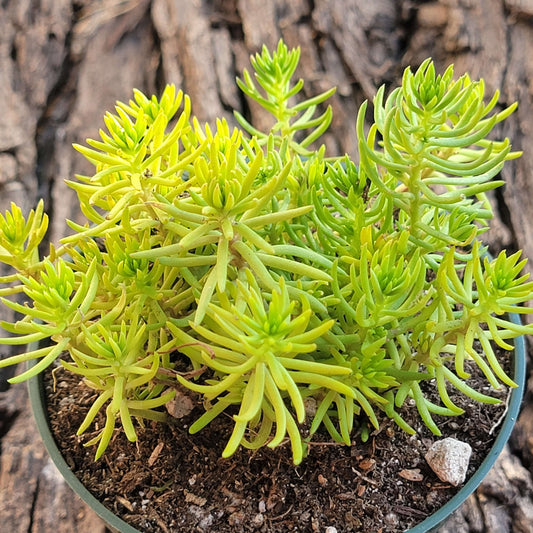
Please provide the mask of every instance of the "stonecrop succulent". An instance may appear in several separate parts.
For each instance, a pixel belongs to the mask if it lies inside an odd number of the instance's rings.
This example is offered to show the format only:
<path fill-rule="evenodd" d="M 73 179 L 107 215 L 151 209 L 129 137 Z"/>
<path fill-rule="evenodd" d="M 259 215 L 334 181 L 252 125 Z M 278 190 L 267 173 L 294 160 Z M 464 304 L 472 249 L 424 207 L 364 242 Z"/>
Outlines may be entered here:
<path fill-rule="evenodd" d="M 234 113 L 240 128 L 219 119 L 214 126 L 202 125 L 192 116 L 189 98 L 169 84 L 160 99 L 135 90 L 133 99 L 105 115 L 101 140 L 87 140 L 88 146 L 75 146 L 95 167 L 95 174 L 67 182 L 77 193 L 86 224 L 68 223 L 73 232 L 44 258 L 37 251 L 48 229 L 42 202 L 25 219 L 17 205 L 0 218 L 0 260 L 15 270 L 3 278 L 2 303 L 23 316 L 18 322 L 0 324 L 7 333 L 0 344 L 41 343 L 0 362 L 0 367 L 34 359 L 36 363 L 10 381 L 17 382 L 36 375 L 66 352 L 60 364 L 83 379 L 98 394 L 78 432 L 88 430 L 100 410 L 106 414 L 105 426 L 88 444 L 98 444 L 96 458 L 104 454 L 118 421 L 132 442 L 142 418 L 165 421 L 164 406 L 181 386 L 197 394 L 206 411 L 189 427 L 192 433 L 203 429 L 222 412 L 233 416 L 234 428 L 223 455 L 229 457 L 239 448 L 275 447 L 290 440 L 295 464 L 305 456 L 307 444 L 319 430 L 328 432 L 335 441 L 349 445 L 359 433 L 363 439 L 388 416 L 407 432 L 415 432 L 402 417 L 402 406 L 411 398 L 423 422 L 438 436 L 433 414 L 455 416 L 463 412 L 449 397 L 453 388 L 477 401 L 491 403 L 499 401 L 470 387 L 468 367 L 478 365 L 492 388 L 515 385 L 500 364 L 494 346 L 512 350 L 509 339 L 533 331 L 533 327 L 510 322 L 508 312 L 529 312 L 522 304 L 533 297 L 533 285 L 522 272 L 525 262 L 518 253 L 489 259 L 479 237 L 485 231 L 492 212 L 485 193 L 503 183 L 495 178 L 505 162 L 518 156 L 507 140 L 488 140 L 494 126 L 514 111 L 515 104 L 497 112 L 498 92 L 486 102 L 484 83 L 464 75 L 454 80 L 452 66 L 439 76 L 428 59 L 414 72 L 407 68 L 401 85 L 387 96 L 382 86 L 373 101 L 373 123 L 366 129 L 367 102 L 356 119 L 360 159 L 357 163 L 346 156 L 327 156 L 318 142 L 331 123 L 332 110 L 323 106 L 335 89 L 309 99 L 302 98 L 303 80 L 293 81 L 300 53 L 280 43 L 274 52 L 264 51 L 252 58 L 254 76 L 245 70 L 237 85 L 273 116 L 270 131 L 259 131 L 239 113 Z M 441 402 L 430 401 L 427 390 L 436 389 Z"/>

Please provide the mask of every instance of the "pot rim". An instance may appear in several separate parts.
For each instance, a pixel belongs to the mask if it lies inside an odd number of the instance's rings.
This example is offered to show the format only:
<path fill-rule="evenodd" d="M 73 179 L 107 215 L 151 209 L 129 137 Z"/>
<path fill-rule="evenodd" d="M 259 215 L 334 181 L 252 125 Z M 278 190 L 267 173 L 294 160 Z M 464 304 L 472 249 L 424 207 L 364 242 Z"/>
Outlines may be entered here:
<path fill-rule="evenodd" d="M 123 533 L 141 533 L 140 531 L 123 520 L 109 509 L 93 495 L 77 477 L 71 469 L 61 453 L 53 436 L 48 420 L 48 416 L 46 408 L 45 395 L 42 374 L 38 374 L 28 380 L 28 390 L 33 413 L 36 424 L 46 449 L 55 465 L 67 483 L 76 494 L 109 526 L 112 531 Z"/>
<path fill-rule="evenodd" d="M 526 352 L 524 335 L 514 339 L 513 378 L 518 387 L 511 389 L 508 408 L 494 444 L 480 466 L 453 497 L 435 512 L 405 533 L 425 533 L 433 531 L 447 519 L 475 491 L 494 464 L 502 451 L 510 436 L 520 410 L 525 385 L 526 365 Z M 76 476 L 65 460 L 56 443 L 48 423 L 48 417 L 45 406 L 45 399 L 42 374 L 28 379 L 28 390 L 35 421 L 44 444 L 52 460 L 68 484 L 107 524 L 111 529 L 121 533 L 141 533 L 140 531 L 123 520 L 106 507 L 88 490 Z M 521 320 L 517 313 L 510 313 L 509 318 L 513 323 L 520 324 Z"/>

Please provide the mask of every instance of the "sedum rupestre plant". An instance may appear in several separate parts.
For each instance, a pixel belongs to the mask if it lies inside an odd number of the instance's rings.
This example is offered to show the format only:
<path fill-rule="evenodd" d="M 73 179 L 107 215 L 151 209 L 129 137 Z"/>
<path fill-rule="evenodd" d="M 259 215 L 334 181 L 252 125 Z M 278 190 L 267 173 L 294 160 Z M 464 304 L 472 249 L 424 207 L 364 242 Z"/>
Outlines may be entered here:
<path fill-rule="evenodd" d="M 245 70 L 238 87 L 272 115 L 272 129 L 261 132 L 237 112 L 238 129 L 219 119 L 215 126 L 201 125 L 192 114 L 189 98 L 169 84 L 159 100 L 135 90 L 133 99 L 104 116 L 106 130 L 85 146 L 75 146 L 95 167 L 95 174 L 67 182 L 76 192 L 87 224 L 68 223 L 73 232 L 43 258 L 37 251 L 46 234 L 48 221 L 41 203 L 25 218 L 15 204 L 0 220 L 0 260 L 15 270 L 3 278 L 2 303 L 23 316 L 16 323 L 1 323 L 7 334 L 0 343 L 32 347 L 1 362 L 0 367 L 34 359 L 36 363 L 10 381 L 19 382 L 36 375 L 66 352 L 60 364 L 84 379 L 97 395 L 78 432 L 87 431 L 100 411 L 105 413 L 105 426 L 88 444 L 97 444 L 96 458 L 105 453 L 118 421 L 131 442 L 136 439 L 135 427 L 145 419 L 165 421 L 164 406 L 181 386 L 197 393 L 205 409 L 189 430 L 200 431 L 223 412 L 233 416 L 234 429 L 222 455 L 229 457 L 239 448 L 276 447 L 289 439 L 295 464 L 305 456 L 307 444 L 322 427 L 336 441 L 348 445 L 358 432 L 363 438 L 387 416 L 408 432 L 415 432 L 402 417 L 402 405 L 412 399 L 424 423 L 438 436 L 433 414 L 455 416 L 463 412 L 449 397 L 453 388 L 477 401 L 491 404 L 499 401 L 470 387 L 468 368 L 477 364 L 493 388 L 515 385 L 498 360 L 495 347 L 512 350 L 509 340 L 533 329 L 508 321 L 507 312 L 529 312 L 521 305 L 533 296 L 533 283 L 527 280 L 519 253 L 489 259 L 480 238 L 492 214 L 485 193 L 503 183 L 495 178 L 506 161 L 518 156 L 507 141 L 488 140 L 494 126 L 512 113 L 516 105 L 497 111 L 498 93 L 486 102 L 484 84 L 465 75 L 454 80 L 452 66 L 439 76 L 428 59 L 414 72 L 407 68 L 400 86 L 387 97 L 382 86 L 373 101 L 373 123 L 366 129 L 367 102 L 357 116 L 359 163 L 346 156 L 329 158 L 317 143 L 330 124 L 333 112 L 323 105 L 335 90 L 307 99 L 302 97 L 303 80 L 293 81 L 300 53 L 280 43 L 274 52 L 264 51 L 252 58 L 254 76 Z M 440 402 L 430 401 L 426 391 L 436 387 Z"/>

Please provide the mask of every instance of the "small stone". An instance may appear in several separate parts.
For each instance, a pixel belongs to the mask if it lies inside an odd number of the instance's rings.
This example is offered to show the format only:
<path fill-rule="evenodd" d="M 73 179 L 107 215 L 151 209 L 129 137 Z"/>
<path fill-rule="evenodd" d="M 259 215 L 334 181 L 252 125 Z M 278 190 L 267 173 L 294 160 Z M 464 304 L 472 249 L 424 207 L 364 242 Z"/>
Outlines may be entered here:
<path fill-rule="evenodd" d="M 252 520 L 252 526 L 257 529 L 258 528 L 262 526 L 264 522 L 264 515 L 260 513 L 257 513 Z"/>
<path fill-rule="evenodd" d="M 318 406 L 317 405 L 317 401 L 312 397 L 306 397 L 304 400 L 304 408 L 306 416 L 312 419 L 315 415 L 317 411 Z"/>
<path fill-rule="evenodd" d="M 333 526 L 329 526 L 325 528 L 325 533 L 337 533 L 337 529 Z"/>
<path fill-rule="evenodd" d="M 175 397 L 166 403 L 165 406 L 169 415 L 177 419 L 180 419 L 190 414 L 195 406 L 193 399 L 185 393 L 184 393 L 177 389 Z"/>
<path fill-rule="evenodd" d="M 440 496 L 439 491 L 434 490 L 434 491 L 429 492 L 426 496 L 426 502 L 430 505 L 435 505 L 438 501 Z"/>
<path fill-rule="evenodd" d="M 384 522 L 386 525 L 388 529 L 392 529 L 397 528 L 400 522 L 399 518 L 397 514 L 393 512 L 389 512 L 384 518 Z"/>
<path fill-rule="evenodd" d="M 197 526 L 200 530 L 204 531 L 209 530 L 214 522 L 214 518 L 212 514 L 208 514 L 203 518 L 201 519 Z"/>
<path fill-rule="evenodd" d="M 425 458 L 428 464 L 441 481 L 449 483 L 455 486 L 462 484 L 465 480 L 471 454 L 472 450 L 469 444 L 450 437 L 436 442 L 432 445 L 426 454 Z"/>

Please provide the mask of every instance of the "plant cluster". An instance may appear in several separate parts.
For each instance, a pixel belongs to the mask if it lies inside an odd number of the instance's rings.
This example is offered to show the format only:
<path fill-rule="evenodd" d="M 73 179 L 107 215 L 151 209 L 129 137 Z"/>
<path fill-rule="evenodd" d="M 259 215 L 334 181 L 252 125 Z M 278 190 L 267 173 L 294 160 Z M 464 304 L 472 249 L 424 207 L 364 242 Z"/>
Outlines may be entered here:
<path fill-rule="evenodd" d="M 503 183 L 495 179 L 505 161 L 518 156 L 507 141 L 487 140 L 494 126 L 513 112 L 515 104 L 497 112 L 498 92 L 486 104 L 484 81 L 472 81 L 466 74 L 454 80 L 452 66 L 439 76 L 428 59 L 413 73 L 408 67 L 399 86 L 386 97 L 382 86 L 373 101 L 373 124 L 366 130 L 366 102 L 357 114 L 359 164 L 346 157 L 326 157 L 324 146 L 313 148 L 331 123 L 332 111 L 324 104 L 334 89 L 306 100 L 302 95 L 303 80 L 293 81 L 300 49 L 289 50 L 281 40 L 275 52 L 264 50 L 251 59 L 255 75 L 245 71 L 237 85 L 273 116 L 271 129 L 262 133 L 237 112 L 238 129 L 219 119 L 214 127 L 201 125 L 192 114 L 189 98 L 169 84 L 159 99 L 134 91 L 134 98 L 103 117 L 107 130 L 77 149 L 95 166 L 95 174 L 67 182 L 76 192 L 87 224 L 67 223 L 74 232 L 42 258 L 38 251 L 48 224 L 42 202 L 25 218 L 15 204 L 0 220 L 0 260 L 16 270 L 3 278 L 2 303 L 23 316 L 18 322 L 0 324 L 10 335 L 0 339 L 1 344 L 23 345 L 40 341 L 26 352 L 1 361 L 0 367 L 34 359 L 37 363 L 10 381 L 17 382 L 36 375 L 67 351 L 60 364 L 83 379 L 98 394 L 78 432 L 89 429 L 97 413 L 105 410 L 106 424 L 89 444 L 98 444 L 96 458 L 103 454 L 119 421 L 129 440 L 136 440 L 136 425 L 144 419 L 165 420 L 164 407 L 181 385 L 199 394 L 206 411 L 189 428 L 198 432 L 223 412 L 232 415 L 235 427 L 222 455 L 229 457 L 239 448 L 275 447 L 290 439 L 295 464 L 305 456 L 307 443 L 321 427 L 336 441 L 348 445 L 358 431 L 364 439 L 385 415 L 409 433 L 415 432 L 400 415 L 403 404 L 411 398 L 430 431 L 440 433 L 432 415 L 458 415 L 463 411 L 449 398 L 452 387 L 479 402 L 496 403 L 497 399 L 470 388 L 467 362 L 479 366 L 492 387 L 515 386 L 498 361 L 494 344 L 511 351 L 509 340 L 533 329 L 510 322 L 506 313 L 528 311 L 520 305 L 533 296 L 533 284 L 521 273 L 525 262 L 518 253 L 489 259 L 479 239 L 492 215 L 485 193 Z M 434 383 L 441 402 L 429 400 L 422 382 Z M 189 367 L 185 373 L 179 370 L 185 357 Z"/>

